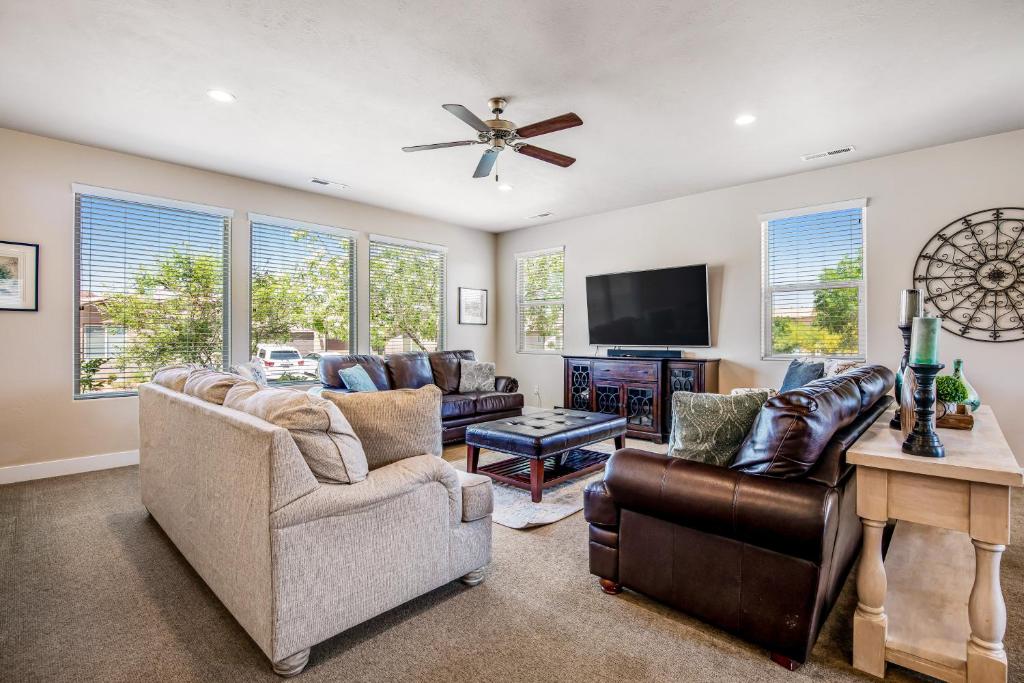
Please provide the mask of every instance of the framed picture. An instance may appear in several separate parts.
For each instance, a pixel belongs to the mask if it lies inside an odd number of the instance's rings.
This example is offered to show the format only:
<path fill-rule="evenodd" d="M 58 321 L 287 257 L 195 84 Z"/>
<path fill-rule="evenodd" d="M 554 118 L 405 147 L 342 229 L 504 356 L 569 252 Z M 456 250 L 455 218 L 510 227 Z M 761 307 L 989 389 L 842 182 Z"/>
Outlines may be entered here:
<path fill-rule="evenodd" d="M 465 288 L 459 287 L 459 298 L 458 323 L 469 325 L 487 325 L 488 290 L 484 289 Z"/>
<path fill-rule="evenodd" d="M 15 242 L 0 241 L 0 311 L 38 311 L 38 263 L 39 245 Z"/>

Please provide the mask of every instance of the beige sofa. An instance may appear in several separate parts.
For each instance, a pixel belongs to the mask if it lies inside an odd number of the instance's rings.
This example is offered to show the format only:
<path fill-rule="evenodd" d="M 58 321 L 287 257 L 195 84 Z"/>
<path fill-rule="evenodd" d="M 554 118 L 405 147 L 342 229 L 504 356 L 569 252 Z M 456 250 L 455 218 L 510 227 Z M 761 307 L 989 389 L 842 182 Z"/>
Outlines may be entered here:
<path fill-rule="evenodd" d="M 140 386 L 140 471 L 142 502 L 178 549 L 273 663 L 274 671 L 285 676 L 299 674 L 309 659 L 309 647 L 459 577 L 469 586 L 480 582 L 491 555 L 492 488 L 489 478 L 459 472 L 435 455 L 416 455 L 370 471 L 366 479 L 354 484 L 320 484 L 314 477 L 288 431 L 250 415 L 151 383 Z"/>

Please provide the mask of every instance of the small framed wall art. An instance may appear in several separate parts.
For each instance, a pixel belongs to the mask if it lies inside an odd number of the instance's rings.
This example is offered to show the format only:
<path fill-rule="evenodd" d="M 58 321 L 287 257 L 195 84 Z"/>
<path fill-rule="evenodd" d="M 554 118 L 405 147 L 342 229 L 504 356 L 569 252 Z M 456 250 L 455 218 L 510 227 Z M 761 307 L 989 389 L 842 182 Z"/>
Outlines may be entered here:
<path fill-rule="evenodd" d="M 486 325 L 488 312 L 488 291 L 484 289 L 479 289 L 459 287 L 458 323 L 469 325 Z"/>
<path fill-rule="evenodd" d="M 0 311 L 38 311 L 38 266 L 39 244 L 0 241 Z"/>

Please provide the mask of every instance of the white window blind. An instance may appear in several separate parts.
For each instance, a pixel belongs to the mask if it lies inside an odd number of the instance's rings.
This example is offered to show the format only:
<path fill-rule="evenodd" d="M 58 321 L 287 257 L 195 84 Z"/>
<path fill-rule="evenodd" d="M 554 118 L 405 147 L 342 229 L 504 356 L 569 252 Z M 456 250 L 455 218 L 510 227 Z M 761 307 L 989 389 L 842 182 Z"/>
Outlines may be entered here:
<path fill-rule="evenodd" d="M 410 351 L 431 351 L 443 349 L 446 323 L 446 250 L 442 247 L 372 235 L 370 241 L 369 266 L 369 321 L 371 350 L 378 354 L 389 354 Z"/>
<path fill-rule="evenodd" d="M 783 359 L 804 356 L 864 358 L 865 354 L 866 288 L 864 256 L 864 200 L 785 214 L 763 220 L 763 322 L 764 332 L 763 357 Z"/>
<path fill-rule="evenodd" d="M 230 217 L 212 206 L 209 213 L 189 205 L 161 205 L 158 200 L 112 192 L 110 197 L 76 190 L 75 259 L 76 298 L 74 391 L 77 398 L 130 394 L 159 367 L 175 363 L 191 362 L 221 367 L 228 355 L 227 300 Z M 125 199 L 118 196 L 136 197 L 139 201 Z"/>
<path fill-rule="evenodd" d="M 262 345 L 269 352 L 269 345 L 288 347 L 273 352 L 285 360 L 269 358 L 263 361 L 268 380 L 272 382 L 300 381 L 316 375 L 320 355 L 326 352 L 350 352 L 354 351 L 356 298 L 355 238 L 353 234 L 339 229 L 250 214 L 251 243 L 250 316 L 250 352 L 255 356 Z"/>
<path fill-rule="evenodd" d="M 563 348 L 564 312 L 564 246 L 550 249 L 516 255 L 516 284 L 517 348 L 520 353 L 541 352 L 560 352 Z"/>

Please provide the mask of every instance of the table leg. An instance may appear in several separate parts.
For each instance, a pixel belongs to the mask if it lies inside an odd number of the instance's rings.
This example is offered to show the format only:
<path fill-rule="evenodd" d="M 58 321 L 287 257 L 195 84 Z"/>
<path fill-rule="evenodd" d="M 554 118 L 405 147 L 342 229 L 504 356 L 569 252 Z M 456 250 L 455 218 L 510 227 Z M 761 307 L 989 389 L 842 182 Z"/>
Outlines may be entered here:
<path fill-rule="evenodd" d="M 878 520 L 862 519 L 863 531 L 863 543 L 857 577 L 858 602 L 854 617 L 853 648 L 853 664 L 855 668 L 878 677 L 884 677 L 886 664 L 885 655 L 885 646 L 887 627 L 887 618 L 884 608 L 887 585 L 882 549 L 883 534 L 886 523 Z"/>
<path fill-rule="evenodd" d="M 470 473 L 476 473 L 478 466 L 480 449 L 479 447 L 467 444 L 467 471 Z"/>
<path fill-rule="evenodd" d="M 983 542 L 972 538 L 975 549 L 976 573 L 969 601 L 969 620 L 971 633 L 967 646 L 967 682 L 973 683 L 1005 682 L 1007 678 L 1007 657 L 1002 642 L 1006 627 L 1006 610 L 1000 582 L 1000 560 L 1006 545 Z"/>
<path fill-rule="evenodd" d="M 625 447 L 625 435 L 619 435 L 614 437 L 614 444 L 616 451 Z"/>
<path fill-rule="evenodd" d="M 530 476 L 531 498 L 532 502 L 537 503 L 541 502 L 542 496 L 544 476 L 544 460 L 539 458 L 530 458 Z"/>

